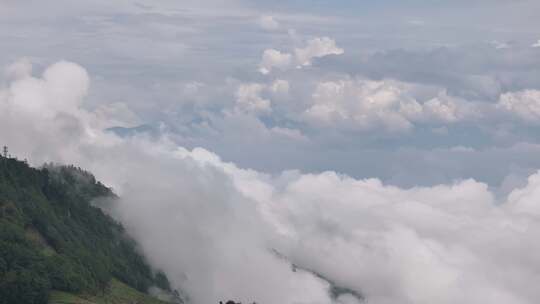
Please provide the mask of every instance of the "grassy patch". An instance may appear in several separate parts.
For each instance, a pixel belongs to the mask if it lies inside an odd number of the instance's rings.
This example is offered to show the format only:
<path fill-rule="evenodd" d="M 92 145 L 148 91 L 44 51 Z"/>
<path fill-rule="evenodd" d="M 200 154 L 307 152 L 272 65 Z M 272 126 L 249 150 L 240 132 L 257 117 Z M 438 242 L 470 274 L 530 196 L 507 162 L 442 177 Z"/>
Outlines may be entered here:
<path fill-rule="evenodd" d="M 63 292 L 57 291 L 52 291 L 50 294 L 49 300 L 49 304 L 97 304 L 99 303 L 92 302 L 79 297 L 75 295 Z"/>
<path fill-rule="evenodd" d="M 109 289 L 102 295 L 94 295 L 90 296 L 86 295 L 75 295 L 63 292 L 53 291 L 50 296 L 49 304 L 129 304 L 165 304 L 165 302 L 156 299 L 150 296 L 140 292 L 130 287 L 119 281 L 114 279 L 111 283 Z"/>

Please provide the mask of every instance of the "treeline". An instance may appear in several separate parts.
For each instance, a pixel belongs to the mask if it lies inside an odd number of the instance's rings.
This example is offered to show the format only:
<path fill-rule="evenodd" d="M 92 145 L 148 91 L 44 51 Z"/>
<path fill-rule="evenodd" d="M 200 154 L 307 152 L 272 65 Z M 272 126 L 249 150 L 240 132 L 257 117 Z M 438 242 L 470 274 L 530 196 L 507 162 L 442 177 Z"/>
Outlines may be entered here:
<path fill-rule="evenodd" d="M 31 168 L 26 163 L 0 156 L 0 304 L 47 303 L 49 293 L 51 289 L 75 293 L 99 294 L 105 291 L 113 277 L 140 291 L 145 292 L 153 285 L 167 291 L 171 290 L 167 277 L 162 273 L 153 271 L 142 256 L 137 252 L 135 242 L 126 236 L 123 227 L 98 208 L 92 206 L 91 201 L 100 198 L 115 198 L 113 192 L 95 179 L 91 174 L 73 166 L 59 166 L 47 165 L 40 169 Z"/>

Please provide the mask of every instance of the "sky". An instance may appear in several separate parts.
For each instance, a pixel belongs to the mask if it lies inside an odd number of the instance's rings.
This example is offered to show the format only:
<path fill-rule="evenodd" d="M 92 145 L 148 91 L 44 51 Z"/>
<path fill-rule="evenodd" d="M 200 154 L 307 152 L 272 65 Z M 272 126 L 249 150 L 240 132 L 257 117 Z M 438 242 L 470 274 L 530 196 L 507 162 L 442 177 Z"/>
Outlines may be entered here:
<path fill-rule="evenodd" d="M 120 195 L 119 205 L 110 211 L 141 244 L 141 250 L 157 269 L 162 269 L 193 303 L 212 303 L 229 297 L 261 303 L 535 303 L 540 299 L 536 286 L 540 265 L 538 246 L 529 247 L 540 233 L 538 197 L 540 193 L 540 23 L 538 1 L 524 0 L 288 1 L 201 0 L 197 1 L 70 1 L 0 0 L 0 138 L 16 156 L 38 166 L 45 162 L 72 163 L 88 169 Z M 355 291 L 332 297 L 332 285 Z"/>
<path fill-rule="evenodd" d="M 500 188 L 508 175 L 519 175 L 523 181 L 539 164 L 533 152 L 523 146 L 537 145 L 540 113 L 534 106 L 538 99 L 540 56 L 537 10 L 539 2 L 526 0 L 432 1 L 233 1 L 138 1 L 84 1 L 77 3 L 58 0 L 46 4 L 31 0 L 4 1 L 0 5 L 2 43 L 0 65 L 7 66 L 21 58 L 29 59 L 37 73 L 58 60 L 74 61 L 87 69 L 93 85 L 84 103 L 85 108 L 119 112 L 123 120 L 110 127 L 132 128 L 144 126 L 136 130 L 173 133 L 178 144 L 187 147 L 204 147 L 241 166 L 274 173 L 289 169 L 311 172 L 334 170 L 357 178 L 376 177 L 399 186 L 427 185 L 471 177 Z M 381 105 L 371 106 L 364 101 L 371 98 Z M 490 168 L 494 160 L 505 168 Z M 516 159 L 515 149 L 524 154 Z"/>

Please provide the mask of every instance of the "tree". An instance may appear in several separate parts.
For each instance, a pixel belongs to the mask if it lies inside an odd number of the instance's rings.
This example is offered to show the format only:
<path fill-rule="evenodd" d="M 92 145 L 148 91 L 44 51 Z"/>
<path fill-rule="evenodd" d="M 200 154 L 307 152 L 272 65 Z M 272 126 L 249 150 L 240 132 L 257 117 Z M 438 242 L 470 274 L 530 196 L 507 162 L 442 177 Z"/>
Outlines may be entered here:
<path fill-rule="evenodd" d="M 48 294 L 50 287 L 50 285 L 46 278 L 31 270 L 19 270 L 21 271 L 8 272 L 0 282 L 0 304 L 11 304 L 15 303 L 20 304 L 46 304 L 48 300 Z"/>

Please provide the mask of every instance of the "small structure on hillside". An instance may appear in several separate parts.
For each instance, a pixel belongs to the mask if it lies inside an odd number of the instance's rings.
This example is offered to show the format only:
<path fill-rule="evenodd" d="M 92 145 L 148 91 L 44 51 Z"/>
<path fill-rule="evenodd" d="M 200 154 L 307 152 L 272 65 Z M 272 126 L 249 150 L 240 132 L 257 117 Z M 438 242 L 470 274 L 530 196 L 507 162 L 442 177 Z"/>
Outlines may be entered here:
<path fill-rule="evenodd" d="M 240 302 L 236 303 L 235 301 L 229 300 L 224 304 L 243 304 Z M 219 304 L 223 304 L 223 302 L 221 301 L 219 301 Z M 255 302 L 253 302 L 253 304 L 258 304 Z"/>

